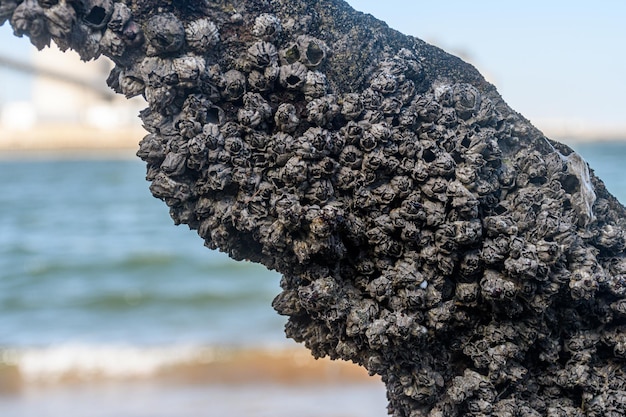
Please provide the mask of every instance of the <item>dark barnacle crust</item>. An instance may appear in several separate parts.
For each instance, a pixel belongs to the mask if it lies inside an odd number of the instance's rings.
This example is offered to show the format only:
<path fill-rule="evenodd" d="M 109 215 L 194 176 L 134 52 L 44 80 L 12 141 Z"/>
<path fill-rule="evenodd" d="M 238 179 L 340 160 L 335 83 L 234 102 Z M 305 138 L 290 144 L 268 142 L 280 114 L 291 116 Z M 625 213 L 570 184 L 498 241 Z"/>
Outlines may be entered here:
<path fill-rule="evenodd" d="M 389 412 L 397 417 L 442 416 L 626 416 L 626 241 L 624 208 L 611 196 L 578 155 L 565 146 L 549 140 L 505 104 L 496 91 L 471 66 L 418 39 L 399 34 L 373 18 L 356 12 L 341 0 L 226 0 L 220 1 L 0 0 L 0 24 L 9 20 L 17 36 L 27 35 L 39 49 L 54 41 L 62 48 L 75 48 L 85 60 L 104 54 L 117 64 L 107 83 L 128 98 L 142 94 L 150 105 L 140 115 L 148 132 L 137 153 L 146 163 L 151 192 L 169 206 L 174 221 L 197 230 L 207 246 L 227 252 L 231 257 L 259 262 L 282 273 L 282 292 L 274 300 L 274 309 L 289 317 L 285 333 L 308 347 L 314 356 L 353 361 L 381 376 L 388 388 Z"/>

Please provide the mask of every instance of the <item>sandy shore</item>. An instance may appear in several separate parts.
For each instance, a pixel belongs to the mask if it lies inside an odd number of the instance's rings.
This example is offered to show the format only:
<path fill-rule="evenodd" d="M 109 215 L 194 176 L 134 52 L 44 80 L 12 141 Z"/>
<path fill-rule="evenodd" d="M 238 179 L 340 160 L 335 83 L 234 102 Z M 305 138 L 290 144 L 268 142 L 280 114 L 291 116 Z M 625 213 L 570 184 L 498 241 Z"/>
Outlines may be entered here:
<path fill-rule="evenodd" d="M 73 125 L 42 125 L 32 129 L 24 130 L 3 129 L 0 125 L 0 153 L 9 153 L 38 152 L 107 151 L 126 151 L 130 153 L 136 152 L 140 140 L 147 134 L 141 126 L 116 129 L 100 129 L 92 127 L 77 127 Z"/>
<path fill-rule="evenodd" d="M 288 417 L 373 417 L 385 415 L 386 400 L 384 386 L 378 377 L 369 377 L 364 369 L 344 361 L 316 360 L 301 345 L 293 348 L 227 350 L 214 350 L 210 355 L 189 362 L 167 367 L 149 376 L 124 378 L 102 378 L 95 374 L 85 375 L 81 378 L 56 378 L 40 380 L 23 380 L 27 377 L 16 368 L 10 369 L 0 366 L 0 415 L 16 417 L 51 417 L 74 416 L 99 417 Z"/>

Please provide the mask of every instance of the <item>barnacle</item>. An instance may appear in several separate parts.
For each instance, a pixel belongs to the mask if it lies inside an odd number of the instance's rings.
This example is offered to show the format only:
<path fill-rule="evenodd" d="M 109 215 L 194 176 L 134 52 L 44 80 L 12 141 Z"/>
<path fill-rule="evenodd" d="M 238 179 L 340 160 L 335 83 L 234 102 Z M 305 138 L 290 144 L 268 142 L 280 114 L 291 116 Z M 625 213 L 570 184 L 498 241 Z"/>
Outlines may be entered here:
<path fill-rule="evenodd" d="M 360 95 L 355 93 L 350 93 L 342 97 L 341 104 L 342 105 L 341 110 L 342 115 L 348 120 L 355 120 L 360 116 L 363 111 L 363 104 L 362 106 Z"/>
<path fill-rule="evenodd" d="M 269 104 L 259 93 L 249 93 L 244 94 L 243 99 L 244 107 L 239 110 L 237 116 L 240 123 L 247 126 L 256 127 L 268 119 L 272 114 L 272 110 Z"/>
<path fill-rule="evenodd" d="M 223 75 L 222 86 L 222 95 L 225 100 L 230 101 L 234 101 L 238 100 L 242 98 L 246 91 L 246 79 L 244 74 L 239 71 L 235 70 L 229 70 Z"/>
<path fill-rule="evenodd" d="M 15 35 L 21 37 L 26 34 L 29 38 L 32 44 L 40 50 L 49 45 L 51 36 L 47 30 L 44 9 L 38 4 L 36 0 L 26 0 L 18 5 L 14 11 L 10 21 Z"/>
<path fill-rule="evenodd" d="M 112 30 L 119 33 L 122 32 L 131 19 L 132 17 L 132 13 L 129 7 L 125 3 L 117 2 L 113 4 L 113 8 L 107 27 Z"/>
<path fill-rule="evenodd" d="M 284 87 L 291 90 L 296 90 L 301 88 L 305 84 L 306 80 L 306 76 L 308 71 L 306 67 L 302 64 L 298 62 L 288 65 L 284 65 L 280 67 L 279 79 L 280 84 Z"/>
<path fill-rule="evenodd" d="M 20 2 L 17 0 L 4 0 L 0 2 L 0 25 L 3 25 L 6 20 L 10 18 Z"/>
<path fill-rule="evenodd" d="M 176 74 L 178 81 L 178 86 L 185 88 L 192 88 L 198 86 L 200 80 L 206 69 L 206 65 L 205 60 L 201 57 L 193 55 L 184 55 L 171 60 L 173 70 Z"/>
<path fill-rule="evenodd" d="M 147 21 L 145 25 L 144 31 L 148 45 L 147 56 L 170 54 L 179 51 L 183 46 L 185 42 L 185 29 L 181 21 L 172 13 L 162 13 L 154 16 Z"/>
<path fill-rule="evenodd" d="M 310 71 L 307 72 L 305 81 L 303 86 L 303 90 L 306 99 L 310 100 L 323 97 L 327 94 L 327 83 L 326 76 L 322 73 L 318 71 Z"/>
<path fill-rule="evenodd" d="M 328 96 L 321 98 L 312 100 L 307 105 L 307 120 L 314 125 L 322 127 L 327 125 L 333 121 L 338 112 L 338 106 L 336 105 L 334 96 Z"/>
<path fill-rule="evenodd" d="M 267 67 L 262 71 L 258 70 L 252 70 L 248 76 L 248 85 L 252 91 L 264 93 L 272 90 L 280 72 L 280 68 L 276 65 L 272 65 Z"/>
<path fill-rule="evenodd" d="M 256 36 L 262 38 L 268 41 L 274 40 L 280 36 L 282 29 L 280 19 L 272 14 L 264 13 L 256 17 L 252 33 Z"/>
<path fill-rule="evenodd" d="M 104 33 L 100 42 L 102 53 L 108 56 L 113 57 L 119 57 L 123 55 L 126 51 L 126 45 L 124 41 L 118 34 L 108 28 Z"/>
<path fill-rule="evenodd" d="M 114 11 L 114 4 L 113 0 L 86 0 L 82 6 L 84 9 L 83 22 L 94 29 L 101 29 L 106 26 Z"/>
<path fill-rule="evenodd" d="M 253 44 L 248 48 L 247 53 L 249 61 L 255 68 L 262 69 L 269 66 L 275 66 L 278 62 L 278 53 L 274 45 L 271 43 L 263 41 L 260 41 Z"/>
<path fill-rule="evenodd" d="M 50 7 L 44 9 L 44 14 L 47 20 L 46 25 L 48 31 L 53 39 L 58 40 L 61 44 L 70 35 L 76 23 L 77 19 L 76 13 L 73 7 L 65 0 L 60 0 Z"/>
<path fill-rule="evenodd" d="M 299 59 L 308 69 L 315 69 L 323 63 L 327 55 L 328 48 L 324 41 L 307 35 L 301 35 L 295 40 L 299 51 Z"/>
<path fill-rule="evenodd" d="M 190 48 L 199 53 L 205 52 L 209 48 L 214 47 L 220 41 L 218 28 L 212 20 L 208 18 L 200 18 L 202 19 L 193 20 L 185 24 L 184 31 L 186 41 Z"/>

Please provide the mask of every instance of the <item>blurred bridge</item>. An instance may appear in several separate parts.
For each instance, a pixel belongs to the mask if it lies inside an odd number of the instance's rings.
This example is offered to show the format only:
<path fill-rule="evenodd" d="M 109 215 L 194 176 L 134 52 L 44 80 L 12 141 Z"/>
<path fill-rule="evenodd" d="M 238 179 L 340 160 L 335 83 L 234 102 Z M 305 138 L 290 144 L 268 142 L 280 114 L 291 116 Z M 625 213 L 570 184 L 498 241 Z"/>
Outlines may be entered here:
<path fill-rule="evenodd" d="M 88 89 L 101 96 L 102 99 L 109 100 L 116 96 L 114 92 L 102 82 L 105 77 L 100 77 L 97 79 L 82 78 L 68 75 L 62 72 L 40 67 L 24 61 L 0 55 L 0 67 L 5 67 L 16 71 L 45 77 Z"/>

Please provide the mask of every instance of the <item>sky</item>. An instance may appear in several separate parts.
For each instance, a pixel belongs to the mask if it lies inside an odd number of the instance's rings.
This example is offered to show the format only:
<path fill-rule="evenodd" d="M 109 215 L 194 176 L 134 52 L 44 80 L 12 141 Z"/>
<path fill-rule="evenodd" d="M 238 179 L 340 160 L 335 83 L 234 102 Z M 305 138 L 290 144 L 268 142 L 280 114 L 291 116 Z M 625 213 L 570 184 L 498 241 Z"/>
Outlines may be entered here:
<path fill-rule="evenodd" d="M 569 1 L 559 0 L 527 0 L 523 2 L 448 0 L 347 0 L 354 8 L 374 15 L 405 34 L 416 36 L 472 63 L 495 85 L 507 103 L 544 131 L 564 133 L 586 131 L 623 132 L 626 139 L 626 47 L 626 0 Z M 6 24 L 0 28 L 0 54 L 25 57 L 33 50 L 27 40 L 12 37 L 10 28 Z M 6 75 L 7 71 L 0 68 L 0 101 L 24 97 L 19 83 Z"/>

